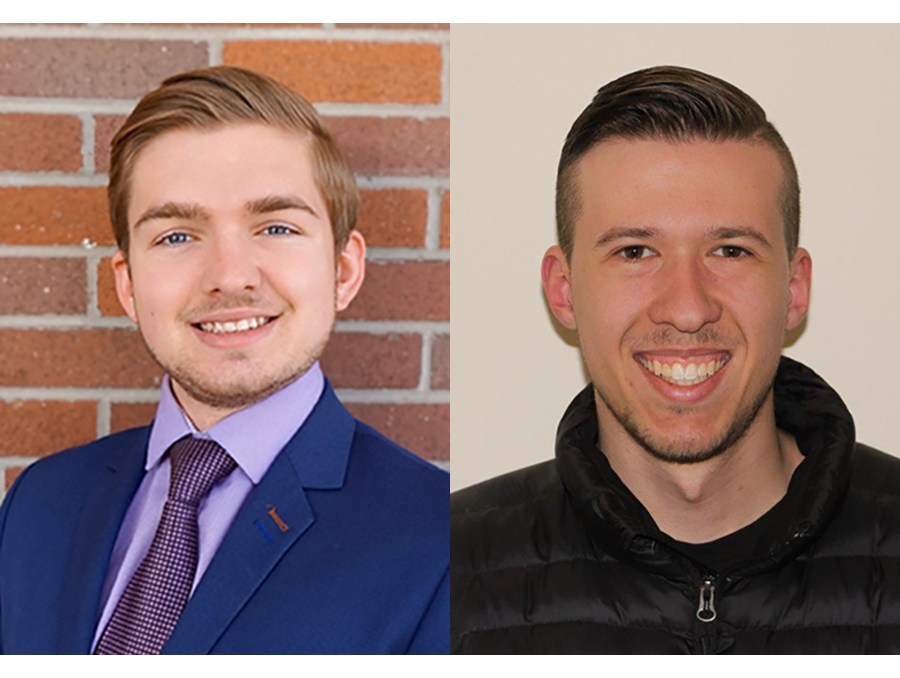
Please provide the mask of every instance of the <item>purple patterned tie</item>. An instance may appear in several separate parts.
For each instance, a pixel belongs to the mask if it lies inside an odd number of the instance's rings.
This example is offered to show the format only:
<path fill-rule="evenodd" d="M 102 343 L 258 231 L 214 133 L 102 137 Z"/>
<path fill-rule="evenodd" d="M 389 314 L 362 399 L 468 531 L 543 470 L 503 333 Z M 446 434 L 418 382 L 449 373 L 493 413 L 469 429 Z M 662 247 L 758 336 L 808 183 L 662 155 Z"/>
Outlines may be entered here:
<path fill-rule="evenodd" d="M 95 654 L 159 654 L 172 632 L 188 599 L 197 567 L 198 553 L 198 529 L 197 514 L 199 502 L 216 484 L 236 468 L 236 464 L 223 448 L 213 441 L 188 437 L 179 440 L 170 448 L 171 468 L 169 491 L 155 535 L 148 552 L 125 589 L 95 650 Z"/>

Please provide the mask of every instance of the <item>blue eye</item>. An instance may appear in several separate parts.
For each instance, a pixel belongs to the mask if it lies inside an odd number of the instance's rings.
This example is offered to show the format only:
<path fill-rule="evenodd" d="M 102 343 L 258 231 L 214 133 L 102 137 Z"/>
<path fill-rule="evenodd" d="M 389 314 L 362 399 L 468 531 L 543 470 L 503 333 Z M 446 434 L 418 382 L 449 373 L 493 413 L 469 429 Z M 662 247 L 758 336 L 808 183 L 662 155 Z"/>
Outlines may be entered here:
<path fill-rule="evenodd" d="M 274 224 L 267 226 L 264 230 L 265 233 L 271 235 L 286 235 L 296 233 L 296 231 L 282 224 Z"/>
<path fill-rule="evenodd" d="M 177 232 L 175 233 L 171 233 L 165 236 L 158 241 L 160 244 L 171 245 L 178 245 L 187 243 L 192 237 L 184 233 Z"/>

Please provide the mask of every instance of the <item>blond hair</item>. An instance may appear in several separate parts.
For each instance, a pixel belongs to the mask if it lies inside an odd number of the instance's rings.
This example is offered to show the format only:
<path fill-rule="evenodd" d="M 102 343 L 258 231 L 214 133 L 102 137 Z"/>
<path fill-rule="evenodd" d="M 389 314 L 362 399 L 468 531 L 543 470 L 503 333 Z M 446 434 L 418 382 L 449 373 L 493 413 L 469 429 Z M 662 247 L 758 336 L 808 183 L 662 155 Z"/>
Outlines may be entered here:
<path fill-rule="evenodd" d="M 209 130 L 229 124 L 260 123 L 299 135 L 309 141 L 312 157 L 314 179 L 326 205 L 333 231 L 336 253 L 343 249 L 356 223 L 359 196 L 354 177 L 349 165 L 312 105 L 302 97 L 269 77 L 236 67 L 217 66 L 187 72 L 169 78 L 157 89 L 143 97 L 112 140 L 108 193 L 110 216 L 117 244 L 127 257 L 129 245 L 128 211 L 132 174 L 141 150 L 156 137 L 169 131 L 188 129 Z"/>

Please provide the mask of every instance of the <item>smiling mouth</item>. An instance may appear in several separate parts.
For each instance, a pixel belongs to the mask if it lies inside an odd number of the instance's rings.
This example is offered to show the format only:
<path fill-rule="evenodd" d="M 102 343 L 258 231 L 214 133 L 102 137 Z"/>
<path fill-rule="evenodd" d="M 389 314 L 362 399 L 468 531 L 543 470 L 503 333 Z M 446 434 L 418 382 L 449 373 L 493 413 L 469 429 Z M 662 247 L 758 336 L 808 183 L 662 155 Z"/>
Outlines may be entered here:
<path fill-rule="evenodd" d="M 712 377 L 724 367 L 730 360 L 731 356 L 727 354 L 722 354 L 718 357 L 706 359 L 695 358 L 681 359 L 665 357 L 654 357 L 635 355 L 637 362 L 654 375 L 671 384 L 678 386 L 693 386 L 704 382 Z"/>
<path fill-rule="evenodd" d="M 276 318 L 274 317 L 261 316 L 257 317 L 242 319 L 237 321 L 215 322 L 206 322 L 193 324 L 195 327 L 205 332 L 216 334 L 228 334 L 249 331 L 264 326 Z"/>

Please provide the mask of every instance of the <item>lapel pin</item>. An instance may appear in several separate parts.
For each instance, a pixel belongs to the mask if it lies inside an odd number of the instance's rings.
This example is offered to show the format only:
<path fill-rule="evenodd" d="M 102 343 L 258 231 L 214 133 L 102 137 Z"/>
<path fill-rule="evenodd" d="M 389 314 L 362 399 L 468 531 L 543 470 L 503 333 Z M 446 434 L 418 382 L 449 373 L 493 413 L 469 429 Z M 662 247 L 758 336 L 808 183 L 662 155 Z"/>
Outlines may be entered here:
<path fill-rule="evenodd" d="M 289 527 L 283 522 L 281 518 L 277 515 L 275 507 L 272 505 L 267 505 L 268 513 L 273 519 L 281 531 L 284 532 L 288 531 Z"/>
<path fill-rule="evenodd" d="M 259 520 L 255 520 L 253 524 L 259 529 L 265 539 L 269 543 L 273 543 L 274 541 L 270 534 L 267 532 L 262 524 Z"/>

